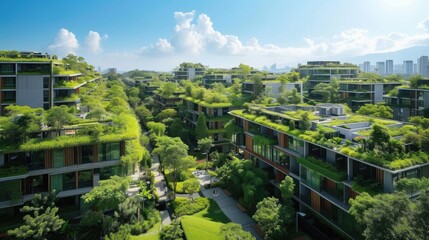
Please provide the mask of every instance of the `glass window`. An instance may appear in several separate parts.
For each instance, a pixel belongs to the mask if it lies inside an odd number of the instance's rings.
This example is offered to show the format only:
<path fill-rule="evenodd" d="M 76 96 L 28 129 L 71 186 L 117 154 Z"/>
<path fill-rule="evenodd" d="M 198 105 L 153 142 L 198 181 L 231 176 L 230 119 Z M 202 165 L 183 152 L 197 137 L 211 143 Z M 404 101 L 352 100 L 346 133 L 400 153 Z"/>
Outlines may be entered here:
<path fill-rule="evenodd" d="M 28 154 L 32 157 L 28 158 L 26 158 L 30 160 L 30 162 L 28 164 L 29 169 L 32 170 L 43 169 L 45 165 L 44 164 L 44 151 L 39 151 L 35 152 L 30 153 L 32 154 L 26 153 Z"/>
<path fill-rule="evenodd" d="M 14 77 L 4 77 L 3 80 L 3 88 L 8 89 L 15 89 L 16 87 L 16 81 Z"/>
<path fill-rule="evenodd" d="M 119 164 L 119 166 L 114 166 L 102 168 L 100 170 L 100 180 L 102 180 L 109 179 L 111 175 L 112 176 L 123 176 L 123 173 L 122 168 Z"/>
<path fill-rule="evenodd" d="M 93 183 L 92 170 L 88 170 L 86 171 L 82 171 L 78 173 L 78 181 L 79 179 L 78 186 L 79 188 L 92 187 L 93 185 Z"/>
<path fill-rule="evenodd" d="M 76 188 L 76 177 L 74 172 L 70 172 L 72 173 L 67 173 L 63 174 L 63 190 L 71 190 Z"/>
<path fill-rule="evenodd" d="M 82 163 L 92 163 L 93 161 L 93 147 L 92 145 L 88 145 L 86 146 L 82 146 Z"/>
<path fill-rule="evenodd" d="M 56 175 L 51 175 L 50 179 L 51 181 L 51 190 L 56 190 L 56 194 L 57 193 L 63 190 L 63 176 L 62 174 L 58 174 Z"/>
<path fill-rule="evenodd" d="M 54 168 L 59 167 L 63 167 L 64 165 L 64 149 L 57 149 L 53 150 L 53 166 Z"/>
<path fill-rule="evenodd" d="M 51 78 L 47 77 L 44 77 L 43 80 L 43 88 L 49 88 L 49 79 Z"/>
<path fill-rule="evenodd" d="M 100 161 L 119 160 L 120 158 L 120 144 L 118 143 L 107 143 L 105 144 L 100 144 L 99 147 L 99 159 Z"/>

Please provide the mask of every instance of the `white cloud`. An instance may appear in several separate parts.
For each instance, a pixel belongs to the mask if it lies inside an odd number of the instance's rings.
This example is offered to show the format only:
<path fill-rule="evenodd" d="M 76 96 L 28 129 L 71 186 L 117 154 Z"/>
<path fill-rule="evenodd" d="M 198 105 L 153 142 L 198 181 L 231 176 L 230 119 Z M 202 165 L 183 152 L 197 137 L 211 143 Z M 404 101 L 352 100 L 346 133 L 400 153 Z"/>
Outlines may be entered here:
<path fill-rule="evenodd" d="M 102 38 L 99 34 L 98 32 L 90 31 L 89 32 L 85 40 L 85 46 L 89 51 L 93 53 L 97 53 L 101 51 L 101 44 Z"/>
<path fill-rule="evenodd" d="M 71 53 L 75 54 L 77 49 L 79 48 L 79 44 L 74 33 L 71 32 L 64 28 L 61 28 L 58 32 L 54 40 L 48 47 L 48 49 L 54 53 L 61 55 L 66 55 Z"/>
<path fill-rule="evenodd" d="M 427 17 L 427 18 L 418 23 L 417 28 L 421 29 L 425 31 L 429 31 L 429 17 Z"/>

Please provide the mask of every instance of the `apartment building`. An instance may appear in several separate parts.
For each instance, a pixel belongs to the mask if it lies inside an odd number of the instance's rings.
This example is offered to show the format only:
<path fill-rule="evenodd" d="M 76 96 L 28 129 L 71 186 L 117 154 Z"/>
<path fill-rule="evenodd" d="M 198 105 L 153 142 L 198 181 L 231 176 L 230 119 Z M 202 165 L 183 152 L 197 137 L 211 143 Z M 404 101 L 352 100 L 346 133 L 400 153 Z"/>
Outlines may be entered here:
<path fill-rule="evenodd" d="M 165 109 L 169 108 L 177 110 L 179 109 L 179 105 L 183 105 L 183 99 L 179 96 L 185 92 L 181 91 L 177 91 L 168 97 L 161 94 L 159 94 L 157 90 L 153 90 L 153 96 L 156 106 L 157 111 L 161 111 Z"/>
<path fill-rule="evenodd" d="M 173 72 L 173 79 L 176 81 L 185 80 L 189 79 L 190 80 L 196 79 L 194 78 L 198 76 L 203 76 L 205 72 L 206 68 L 204 67 L 190 67 L 184 66 L 186 67 L 180 67 L 176 68 Z"/>
<path fill-rule="evenodd" d="M 28 59 L 26 58 L 16 58 L 5 61 L 0 60 L 0 115 L 4 115 L 4 108 L 12 104 L 48 109 L 53 106 L 64 105 L 73 106 L 79 109 L 80 101 L 78 96 L 80 88 L 88 82 L 95 81 L 98 77 L 89 79 L 77 71 L 61 70 L 63 68 L 56 67 L 61 64 L 54 60 L 47 58 Z"/>
<path fill-rule="evenodd" d="M 356 78 L 360 71 L 358 66 L 351 64 L 344 63 L 342 64 L 338 61 L 310 61 L 305 65 L 299 65 L 296 69 L 292 70 L 300 74 L 300 77 L 309 77 L 309 78 L 305 87 L 310 93 L 315 86 L 320 83 L 330 83 L 333 78 L 341 79 L 346 78 Z"/>
<path fill-rule="evenodd" d="M 279 89 L 282 85 L 280 81 L 272 80 L 268 80 L 270 81 L 264 81 L 262 82 L 264 91 L 268 96 L 277 97 L 279 94 Z M 303 95 L 303 83 L 301 82 L 294 82 L 290 83 L 285 83 L 284 85 L 284 89 L 288 91 L 291 91 L 292 89 L 296 89 L 299 94 Z M 255 90 L 255 86 L 254 82 L 248 81 L 246 81 L 242 83 L 242 93 L 247 94 L 253 94 Z"/>
<path fill-rule="evenodd" d="M 384 98 L 385 102 L 393 109 L 393 118 L 399 120 L 404 121 L 408 121 L 410 117 L 417 116 L 422 116 L 429 117 L 429 80 L 427 79 L 417 80 L 416 86 L 411 86 L 408 88 L 402 87 L 398 88 L 398 91 L 396 95 L 385 95 Z"/>
<path fill-rule="evenodd" d="M 226 130 L 224 127 L 227 122 L 233 118 L 227 113 L 236 108 L 230 103 L 213 103 L 211 104 L 188 97 L 183 97 L 183 103 L 185 107 L 185 112 L 184 117 L 186 122 L 191 128 L 195 129 L 198 119 L 200 113 L 203 113 L 205 117 L 209 135 L 213 140 L 213 144 L 216 146 L 212 149 L 216 149 L 220 152 L 226 153 L 230 151 L 230 143 L 229 139 L 225 137 Z"/>
<path fill-rule="evenodd" d="M 366 79 L 348 79 L 346 80 L 341 80 L 339 83 L 339 88 L 340 98 L 345 103 L 353 110 L 357 110 L 362 106 L 366 104 L 373 104 L 381 102 L 385 102 L 383 96 L 396 87 L 404 85 L 404 83 L 398 82 L 376 82 L 370 81 Z"/>
<path fill-rule="evenodd" d="M 402 177 L 417 178 L 429 176 L 429 163 L 418 164 L 398 169 L 392 168 L 370 160 L 353 150 L 359 147 L 359 143 L 354 142 L 358 138 L 367 137 L 372 124 L 377 123 L 389 128 L 396 129 L 402 127 L 404 123 L 392 120 L 376 119 L 359 115 L 346 114 L 341 104 L 323 104 L 315 106 L 304 106 L 300 105 L 268 107 L 252 106 L 247 110 L 236 110 L 229 112 L 234 118 L 235 125 L 243 129 L 232 136 L 232 143 L 237 153 L 245 158 L 254 160 L 255 164 L 267 172 L 275 189 L 277 189 L 280 182 L 287 174 L 293 178 L 295 185 L 294 200 L 300 211 L 306 213 L 309 225 L 318 222 L 327 223 L 331 228 L 346 238 L 354 239 L 359 237 L 362 233 L 352 216 L 348 214 L 349 206 L 349 199 L 354 198 L 362 192 L 379 193 L 390 193 L 394 191 L 396 181 Z M 300 116 L 304 113 L 308 113 L 312 123 L 311 130 L 305 131 L 301 129 Z"/>

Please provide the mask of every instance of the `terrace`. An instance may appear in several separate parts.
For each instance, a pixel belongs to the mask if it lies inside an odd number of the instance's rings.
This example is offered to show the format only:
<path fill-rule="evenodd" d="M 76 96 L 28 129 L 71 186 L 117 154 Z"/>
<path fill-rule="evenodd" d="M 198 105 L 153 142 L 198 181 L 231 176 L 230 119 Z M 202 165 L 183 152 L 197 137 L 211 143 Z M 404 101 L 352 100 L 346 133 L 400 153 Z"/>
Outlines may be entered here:
<path fill-rule="evenodd" d="M 381 157 L 377 157 L 375 153 L 369 150 L 363 151 L 361 144 L 352 142 L 353 140 L 368 137 L 372 130 L 372 125 L 377 124 L 386 127 L 391 136 L 399 140 L 403 134 L 407 132 L 416 130 L 415 126 L 405 125 L 401 122 L 388 119 L 384 119 L 353 114 L 343 115 L 330 115 L 325 111 L 323 115 L 319 114 L 327 107 L 335 107 L 336 105 L 324 105 L 317 105 L 318 111 L 299 110 L 300 106 L 282 106 L 267 108 L 255 105 L 250 105 L 248 110 L 234 110 L 229 113 L 233 116 L 248 120 L 250 123 L 254 123 L 295 137 L 299 140 L 304 140 L 316 145 L 322 146 L 357 160 L 371 163 L 387 170 L 393 170 L 392 172 L 417 165 L 424 164 L 429 161 L 426 153 L 420 152 L 408 152 L 404 155 L 399 156 L 389 159 L 384 159 Z M 299 121 L 301 115 L 306 112 L 308 113 L 312 122 L 312 130 L 305 130 L 299 129 L 299 123 L 297 129 L 290 129 L 290 120 Z M 314 110 L 307 105 L 303 107 Z"/>

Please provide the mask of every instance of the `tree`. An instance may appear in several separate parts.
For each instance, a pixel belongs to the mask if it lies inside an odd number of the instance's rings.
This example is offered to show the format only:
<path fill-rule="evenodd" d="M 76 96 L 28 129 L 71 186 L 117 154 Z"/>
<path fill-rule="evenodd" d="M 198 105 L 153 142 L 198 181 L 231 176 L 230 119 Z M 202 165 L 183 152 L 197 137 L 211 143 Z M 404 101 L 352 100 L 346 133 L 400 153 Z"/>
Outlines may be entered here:
<path fill-rule="evenodd" d="M 43 109 L 38 108 L 34 109 L 27 106 L 22 106 L 10 105 L 5 108 L 8 118 L 0 119 L 0 124 L 2 128 L 2 134 L 0 134 L 0 138 L 6 139 L 9 141 L 19 142 L 23 142 L 28 138 L 30 133 L 35 132 L 40 132 L 41 127 L 42 123 L 40 115 L 43 113 Z"/>
<path fill-rule="evenodd" d="M 144 123 L 147 121 L 147 120 L 152 118 L 152 113 L 144 104 L 140 105 L 135 108 L 135 112 L 137 116 L 143 124 Z"/>
<path fill-rule="evenodd" d="M 182 171 L 186 169 L 192 164 L 191 162 L 196 160 L 189 158 L 187 152 L 188 150 L 188 146 L 182 142 L 180 138 L 176 137 L 177 138 L 166 137 L 168 136 L 163 136 L 158 138 L 158 140 L 156 144 L 156 148 L 153 150 L 153 154 L 159 154 L 162 165 L 172 173 L 173 173 L 173 187 L 174 193 L 173 198 L 175 198 L 175 194 L 177 186 L 177 182 L 178 174 Z"/>
<path fill-rule="evenodd" d="M 251 67 L 245 64 L 241 63 L 242 64 L 239 64 L 238 68 L 240 69 L 242 76 L 243 74 L 243 79 L 247 79 L 247 77 L 250 73 L 252 69 Z"/>
<path fill-rule="evenodd" d="M 55 192 L 54 192 L 44 196 L 40 194 L 36 194 L 31 202 L 31 206 L 25 206 L 20 209 L 21 212 L 28 213 L 23 217 L 24 224 L 19 227 L 12 230 L 8 231 L 8 234 L 15 236 L 19 239 L 47 239 L 48 234 L 58 231 L 62 227 L 65 222 L 57 215 L 58 209 L 55 205 Z"/>
<path fill-rule="evenodd" d="M 160 239 L 163 240 L 183 240 L 184 235 L 184 231 L 182 230 L 180 222 L 178 220 L 174 220 L 170 225 L 163 226 L 163 227 L 160 232 Z"/>
<path fill-rule="evenodd" d="M 58 135 L 60 135 L 60 130 L 65 126 L 63 125 L 69 124 L 72 119 L 73 119 L 73 115 L 69 113 L 69 109 L 67 106 L 63 105 L 61 106 L 57 106 L 53 107 L 47 111 L 46 112 L 45 120 L 46 120 L 47 125 L 58 132 Z"/>
<path fill-rule="evenodd" d="M 296 126 L 295 125 L 295 121 L 294 120 L 290 120 L 289 123 L 289 129 L 292 130 L 290 131 L 295 130 Z"/>
<path fill-rule="evenodd" d="M 117 176 L 111 176 L 110 179 L 104 180 L 99 181 L 99 186 L 95 186 L 91 191 L 83 195 L 82 198 L 86 203 L 91 203 L 95 208 L 95 210 L 105 211 L 111 209 L 117 209 L 120 203 L 122 203 L 127 197 L 126 191 L 128 190 L 130 182 L 129 178 L 124 178 Z"/>
<path fill-rule="evenodd" d="M 206 137 L 198 140 L 198 147 L 203 154 L 206 154 L 206 162 L 205 169 L 209 168 L 208 167 L 208 156 L 211 148 L 214 147 L 213 141 L 210 137 Z"/>
<path fill-rule="evenodd" d="M 418 81 L 424 79 L 424 77 L 423 76 L 418 74 L 419 75 L 413 75 L 415 76 L 411 77 L 408 79 L 410 83 L 412 89 L 413 88 L 418 88 Z"/>
<path fill-rule="evenodd" d="M 415 205 L 412 224 L 416 235 L 419 239 L 426 239 L 429 235 L 429 217 L 428 219 L 429 213 L 429 194 L 426 190 L 421 192 L 419 198 L 416 203 Z"/>
<path fill-rule="evenodd" d="M 261 76 L 259 75 L 253 75 L 251 78 L 251 80 L 254 84 L 254 92 L 253 94 L 254 98 L 257 98 L 261 96 L 264 92 L 264 88 Z"/>
<path fill-rule="evenodd" d="M 224 240 L 256 240 L 256 238 L 252 236 L 253 235 L 249 232 L 243 230 L 241 226 L 241 225 L 234 223 L 229 223 L 222 226 L 221 226 L 220 230 L 220 234 Z"/>
<path fill-rule="evenodd" d="M 171 96 L 176 90 L 177 86 L 176 83 L 170 82 L 163 82 L 159 88 L 158 88 L 157 92 L 163 97 L 167 98 Z"/>
<path fill-rule="evenodd" d="M 263 230 L 265 234 L 265 239 L 281 239 L 282 235 L 283 227 L 281 223 L 280 208 L 281 207 L 277 198 L 271 197 L 266 197 L 262 201 L 258 203 L 256 207 L 257 209 L 254 215 L 253 214 L 253 219 L 260 225 Z"/>
<path fill-rule="evenodd" d="M 169 108 L 162 110 L 156 117 L 157 120 L 161 122 L 165 120 L 165 119 L 172 118 L 176 117 L 178 114 L 178 112 L 174 109 Z"/>
<path fill-rule="evenodd" d="M 365 105 L 360 107 L 360 108 L 355 112 L 359 114 L 371 116 L 383 118 L 393 118 L 393 110 L 388 106 L 383 105 L 379 104 L 365 104 Z"/>
<path fill-rule="evenodd" d="M 106 110 L 105 109 L 101 107 L 98 107 L 92 110 L 87 114 L 85 118 L 88 119 L 95 119 L 99 121 L 103 119 L 107 114 Z"/>
<path fill-rule="evenodd" d="M 339 101 L 339 95 L 338 91 L 339 87 L 339 82 L 337 79 L 333 79 L 330 83 L 321 83 L 317 84 L 311 93 L 312 95 L 316 95 L 319 97 L 322 102 L 326 102 L 335 103 Z"/>
<path fill-rule="evenodd" d="M 149 122 L 148 121 L 147 126 L 149 128 L 149 132 L 152 136 L 152 134 L 157 137 L 163 136 L 165 132 L 166 128 L 166 125 L 162 123 L 154 122 Z"/>
<path fill-rule="evenodd" d="M 299 128 L 303 130 L 310 130 L 311 128 L 311 121 L 310 121 L 308 112 L 306 112 L 301 115 L 301 118 L 299 122 Z"/>
<path fill-rule="evenodd" d="M 414 116 L 409 118 L 409 122 L 413 123 L 419 126 L 424 129 L 425 129 L 429 128 L 429 118 L 421 117 L 423 116 Z"/>
<path fill-rule="evenodd" d="M 200 182 L 199 180 L 195 178 L 191 178 L 183 182 L 183 191 L 186 193 L 188 193 L 191 200 L 194 201 L 193 194 L 199 191 L 200 189 Z"/>
<path fill-rule="evenodd" d="M 425 194 L 425 190 L 422 190 L 421 202 L 413 203 L 404 192 L 396 192 L 392 194 L 380 194 L 373 197 L 370 196 L 366 193 L 361 194 L 354 199 L 349 200 L 351 206 L 349 212 L 364 229 L 363 235 L 367 239 L 425 239 L 425 237 L 421 238 L 422 234 L 426 234 L 427 230 L 427 215 L 420 215 L 428 210 L 426 208 L 428 198 Z"/>
<path fill-rule="evenodd" d="M 205 138 L 209 136 L 208 131 L 206 120 L 206 118 L 203 112 L 200 112 L 198 118 L 195 130 L 197 140 L 199 140 Z"/>
<path fill-rule="evenodd" d="M 104 237 L 104 240 L 130 240 L 131 238 L 130 229 L 125 227 L 121 227 L 118 232 L 114 233 L 110 233 Z"/>

